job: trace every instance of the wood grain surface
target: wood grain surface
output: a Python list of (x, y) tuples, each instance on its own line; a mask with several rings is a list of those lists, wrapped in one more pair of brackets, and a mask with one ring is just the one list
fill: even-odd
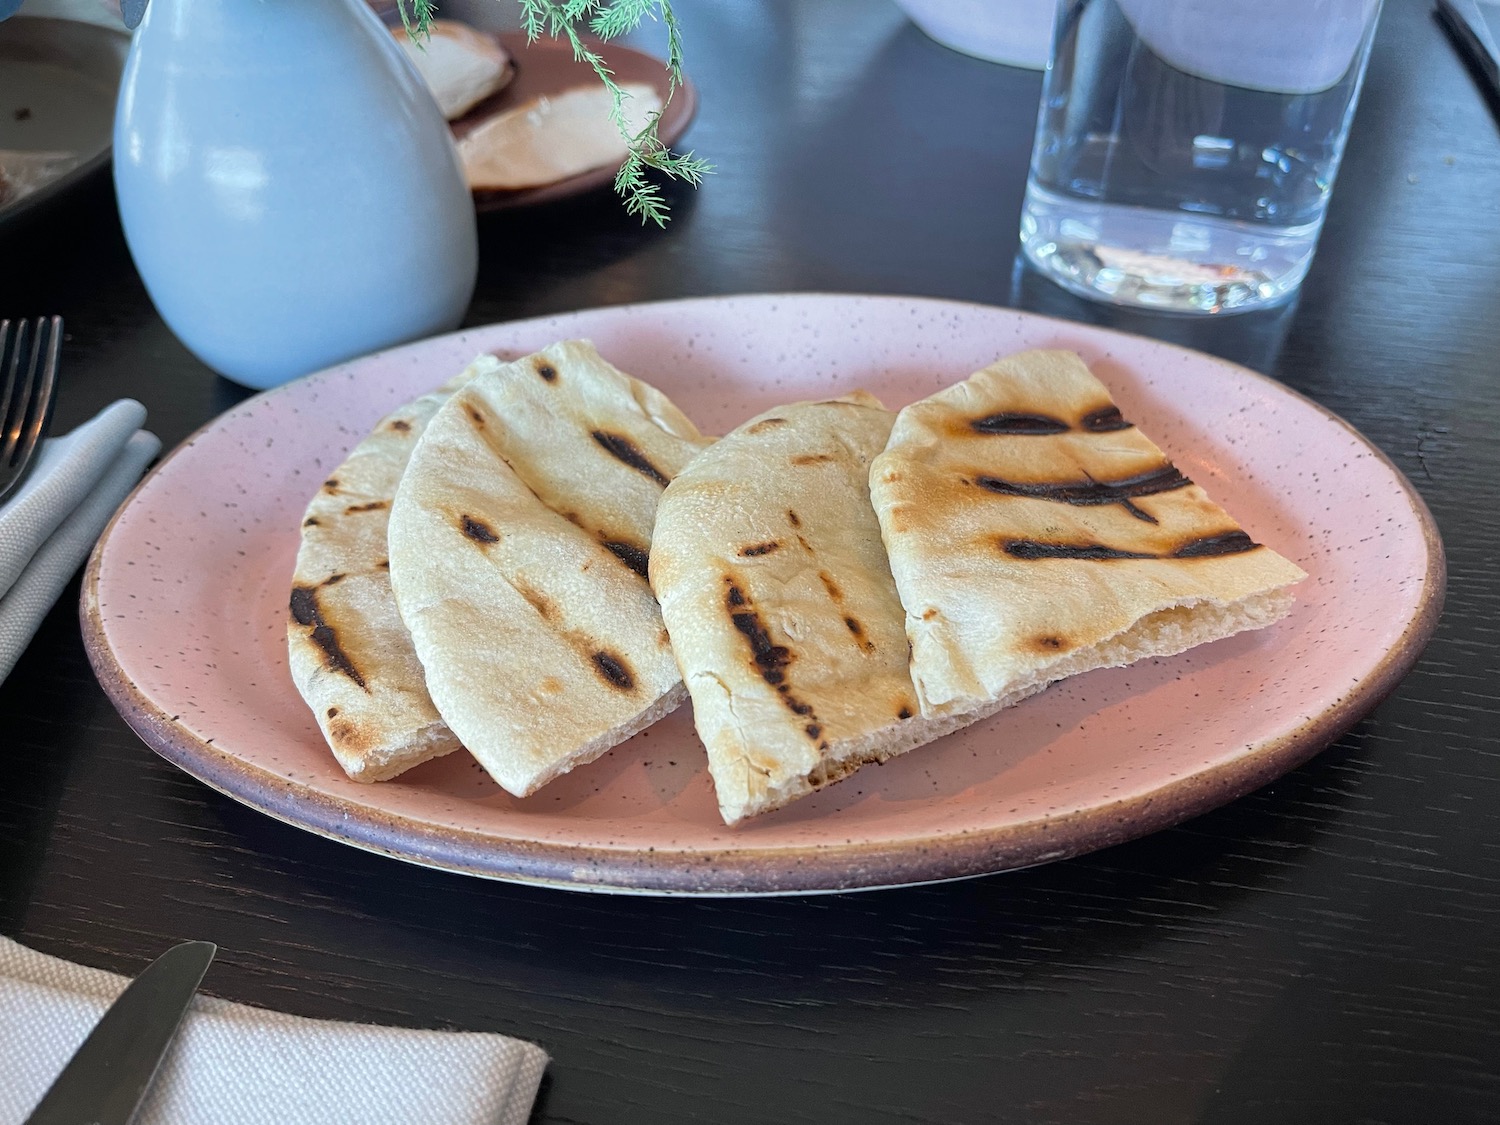
[[(86, 964), (132, 973), (177, 938), (209, 938), (222, 947), (207, 992), (310, 1016), (504, 1032), (538, 1041), (554, 1056), (533, 1120), (540, 1122), (1029, 1122), (1065, 1125), (1413, 1125), (1500, 1121), (1500, 510), (1500, 128), (1423, 0), (1389, 0), (1319, 255), (1296, 303), (1270, 313), (1207, 321), (1120, 313), (1070, 297), (1016, 264), (1016, 227), (1041, 77), (947, 52), (878, 0), (688, 0), (680, 6), (702, 109), (685, 142), (720, 168), (697, 194), (672, 191), (677, 217), (666, 231), (638, 227), (608, 194), (483, 218), (481, 279), (469, 323), (662, 297), (778, 290), (914, 293), (1012, 305), (1170, 339), (1261, 369), (1345, 416), (1393, 458), (1428, 500), (1446, 540), (1450, 572), (1446, 614), (1423, 660), (1375, 713), (1311, 763), (1253, 795), (1173, 830), (1070, 862), (954, 884), (844, 896), (750, 901), (629, 900), (508, 886), (427, 871), (339, 846), (269, 820), (212, 792), (152, 755), (118, 719), (92, 678), (80, 644), (74, 583), (0, 693), (0, 933)], [(153, 311), (120, 235), (107, 176), (0, 233), (0, 313), (67, 317), (59, 427), (70, 427), (122, 394), (140, 398), (169, 445), (244, 395), (185, 352)]]

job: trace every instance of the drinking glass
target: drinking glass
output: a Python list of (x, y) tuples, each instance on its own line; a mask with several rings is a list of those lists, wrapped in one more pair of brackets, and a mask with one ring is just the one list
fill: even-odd
[(1109, 302), (1182, 312), (1223, 313), (1273, 305), (1296, 290), (1311, 262), (1355, 109), (1380, 8), (1376, 0), (1059, 0), (1052, 55), (1047, 71), (1021, 225), (1023, 252), (1045, 275), (1075, 293)]

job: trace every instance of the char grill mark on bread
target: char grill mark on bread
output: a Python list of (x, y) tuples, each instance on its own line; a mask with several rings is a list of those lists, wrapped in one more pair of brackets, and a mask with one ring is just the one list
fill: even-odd
[(1108, 433), (1133, 428), (1133, 424), (1124, 418), (1118, 408), (1112, 404), (1085, 414), (1081, 420), (1082, 429), (1092, 433)]
[(608, 540), (601, 540), (604, 547), (612, 553), (623, 563), (643, 579), (648, 579), (649, 563), (649, 550), (635, 544), (622, 541)]
[(982, 434), (1019, 436), (1032, 435), (1042, 436), (1068, 432), (1074, 428), (1091, 433), (1108, 433), (1133, 428), (1133, 424), (1124, 419), (1117, 406), (1111, 403), (1082, 413), (1078, 420), (1076, 427), (1063, 419), (1047, 414), (1017, 411), (1002, 411), (971, 420), (969, 424), (974, 431)]
[(1253, 551), (1261, 546), (1241, 530), (1237, 529), (1220, 534), (1195, 537), (1164, 553), (1123, 550), (1095, 543), (1075, 544), (1040, 542), (1033, 540), (1002, 540), (1001, 545), (1005, 553), (1015, 558), (1028, 560), (1061, 559), (1104, 561), (1119, 559), (1178, 559), (1208, 558)]
[(623, 658), (604, 650), (599, 650), (593, 654), (592, 659), (601, 676), (611, 686), (622, 691), (629, 692), (634, 690), (635, 681), (627, 663)]
[[(295, 586), (291, 592), (290, 607), (293, 622), (310, 630), (308, 636), (323, 653), (327, 667), (346, 676), (368, 694), (370, 688), (344, 649), (337, 629), (326, 620), (319, 605), (317, 587)], [(336, 575), (324, 581), (323, 585), (333, 584), (343, 576)]]
[(459, 525), (464, 535), (471, 540), (483, 544), (495, 543), (499, 541), (499, 535), (487, 523), (466, 514), (462, 514), (459, 519)]
[(978, 433), (991, 434), (1029, 435), (1064, 433), (1071, 428), (1065, 421), (1045, 415), (1010, 412), (1002, 412), (973, 420), (969, 426)]
[(794, 696), (792, 687), (787, 681), (787, 671), (796, 658), (788, 646), (774, 642), (764, 621), (745, 596), (740, 586), (731, 575), (724, 579), (729, 587), (726, 597), (726, 605), (733, 628), (745, 638), (750, 650), (750, 661), (756, 673), (768, 684), (774, 687), (783, 704), (796, 716), (814, 718), (813, 706)]
[(1156, 468), (1119, 480), (1097, 480), (1086, 474), (1081, 481), (1065, 481), (1013, 482), (986, 474), (978, 474), (973, 481), (979, 488), (1004, 496), (1026, 497), (1082, 506), (1091, 505), (1118, 504), (1137, 519), (1152, 523), (1158, 522), (1156, 518), (1133, 503), (1133, 499), (1154, 495), (1189, 486), (1193, 483), (1169, 462)]
[(629, 438), (623, 435), (595, 430), (591, 435), (594, 440), (613, 457), (634, 469), (664, 488), (670, 483), (669, 478), (653, 465), (650, 461), (634, 444)]

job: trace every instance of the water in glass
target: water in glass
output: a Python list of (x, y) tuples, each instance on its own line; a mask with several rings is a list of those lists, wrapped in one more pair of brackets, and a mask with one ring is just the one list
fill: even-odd
[(1022, 244), (1029, 259), (1050, 277), (1077, 293), (1116, 302), (1187, 312), (1224, 312), (1273, 304), (1296, 289), (1311, 261), (1358, 96), (1380, 0), (1269, 0), (1253, 5), (1187, 0), (1061, 0), (1022, 219)]

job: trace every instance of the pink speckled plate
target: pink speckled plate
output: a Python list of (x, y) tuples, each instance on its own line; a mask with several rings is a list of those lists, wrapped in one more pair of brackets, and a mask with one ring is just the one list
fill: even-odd
[[(1078, 854), (1154, 831), (1229, 801), (1302, 763), (1372, 709), (1414, 662), (1436, 623), (1445, 582), (1442, 549), (1429, 514), (1400, 472), (1358, 434), (1313, 403), (1252, 372), (1165, 344), (992, 307), (889, 297), (795, 295), (737, 297), (611, 308), (470, 330), (354, 361), (244, 402), (185, 443), (144, 482), (96, 547), (81, 607), (88, 649), (102, 684), (128, 722), (158, 752), (210, 785), (275, 817), (344, 842), (411, 861), (483, 876), (596, 890), (702, 894), (774, 893), (904, 884), (1000, 871)], [(350, 782), (336, 766), (288, 675), (283, 621), (305, 500), (380, 415), (450, 376), (481, 350), (523, 353), (574, 335), (590, 337), (613, 362), (661, 387), (710, 433), (777, 403), (866, 387), (895, 408), (939, 389), (1006, 353), (1034, 346), (1076, 348), (1111, 387), (1125, 412), (1257, 537), (1308, 569), (1295, 612), (1274, 628), (1204, 646), (1178, 657), (1079, 676), (990, 719), (734, 830), (721, 825), (688, 708), (525, 801), (505, 795), (462, 753), (373, 786)]]

